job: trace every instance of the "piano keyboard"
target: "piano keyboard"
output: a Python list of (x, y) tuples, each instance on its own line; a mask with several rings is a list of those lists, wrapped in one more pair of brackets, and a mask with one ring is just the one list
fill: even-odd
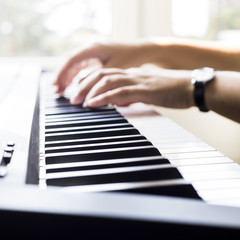
[(120, 192), (144, 194), (173, 196), (202, 199), (210, 203), (231, 204), (236, 205), (240, 199), (240, 166), (188, 132), (184, 130), (169, 120), (149, 110), (142, 112), (141, 108), (133, 111), (128, 108), (115, 108), (111, 106), (107, 106), (95, 109), (86, 108), (71, 105), (66, 97), (58, 97), (54, 92), (46, 79), (42, 81), (40, 91), (40, 157), (39, 186), (44, 189), (50, 186), (64, 187), (63, 191), (94, 192)]
[[(39, 236), (46, 237), (46, 235), (60, 238), (80, 235), (89, 238), (109, 238), (116, 235), (140, 237), (161, 235), (172, 237), (195, 235), (221, 237), (225, 234), (236, 236), (240, 228), (240, 208), (231, 206), (240, 206), (240, 187), (239, 166), (223, 155), (169, 120), (143, 105), (135, 105), (125, 108), (114, 108), (109, 106), (96, 109), (90, 109), (70, 105), (67, 99), (56, 96), (49, 81), (53, 79), (54, 75), (43, 70), (37, 66), (27, 65), (11, 69), (9, 78), (0, 74), (1, 80), (11, 79), (10, 84), (0, 90), (0, 116), (0, 213), (2, 230), (10, 236), (26, 239), (31, 238), (37, 232)], [(39, 93), (38, 79), (42, 79)], [(229, 206), (219, 206), (224, 204)]]
[(157, 148), (143, 135), (121, 114), (114, 107), (108, 106), (96, 109), (84, 108), (81, 106), (72, 106), (66, 98), (57, 96), (46, 89), (52, 89), (48, 86), (42, 86), (40, 108), (40, 166), (39, 183), (41, 188), (45, 188), (48, 186), (61, 186), (73, 188), (83, 192), (94, 191), (120, 191), (138, 193), (156, 194), (194, 198), (200, 198), (190, 183), (184, 179), (178, 169), (171, 164), (167, 158), (163, 157)]

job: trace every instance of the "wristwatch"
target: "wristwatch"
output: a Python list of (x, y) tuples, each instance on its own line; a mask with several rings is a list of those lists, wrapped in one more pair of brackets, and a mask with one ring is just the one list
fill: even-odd
[(193, 70), (192, 74), (191, 75), (191, 81), (194, 86), (194, 98), (195, 104), (199, 109), (200, 111), (204, 112), (208, 112), (209, 110), (206, 105), (205, 100), (205, 85), (211, 81), (215, 78), (215, 73), (213, 68), (205, 67), (204, 68), (198, 69)]

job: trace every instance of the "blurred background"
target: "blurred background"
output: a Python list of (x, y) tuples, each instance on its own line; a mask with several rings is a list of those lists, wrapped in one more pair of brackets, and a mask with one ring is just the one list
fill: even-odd
[[(162, 37), (174, 37), (221, 41), (231, 44), (240, 44), (240, 0), (234, 0), (23, 0), (19, 1), (11, 0), (0, 0), (0, 62), (29, 61), (34, 61), (43, 65), (50, 66), (61, 64), (68, 55), (77, 48), (87, 43), (104, 40), (113, 41), (132, 41), (143, 38)], [(195, 109), (191, 109), (182, 111), (157, 108), (160, 113), (169, 117), (207, 142), (234, 160), (240, 163), (240, 125), (213, 113), (202, 114)]]
[(168, 36), (185, 37), (199, 39), (239, 42), (240, 38), (240, 1), (236, 0), (24, 0), (20, 1), (10, 0), (0, 0), (0, 56), (55, 56), (64, 54), (84, 43), (91, 41), (104, 40), (128, 40), (145, 37), (160, 36)]

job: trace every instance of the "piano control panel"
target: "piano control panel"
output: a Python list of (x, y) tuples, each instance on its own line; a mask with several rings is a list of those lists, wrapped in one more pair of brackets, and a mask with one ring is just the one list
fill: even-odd
[(2, 158), (0, 155), (0, 177), (5, 177), (7, 174), (7, 166), (10, 162), (12, 158), (14, 150), (15, 143), (13, 142), (8, 142), (4, 148), (3, 147)]

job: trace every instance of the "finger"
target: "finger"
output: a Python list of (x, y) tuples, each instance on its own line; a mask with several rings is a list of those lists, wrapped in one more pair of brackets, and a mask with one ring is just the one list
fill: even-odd
[(71, 78), (72, 74), (71, 74), (76, 65), (75, 64), (77, 63), (72, 62), (71, 58), (61, 69), (58, 74), (54, 82), (53, 83), (56, 87), (56, 91), (59, 92), (64, 91), (64, 90), (69, 82), (70, 82), (69, 79)]
[(140, 96), (144, 96), (144, 89), (134, 86), (128, 86), (126, 87), (118, 88), (104, 93), (95, 97), (90, 99), (84, 103), (84, 106), (93, 107), (98, 107), (103, 106), (109, 104), (113, 104), (121, 106), (127, 105), (131, 103), (134, 103), (142, 100), (143, 98)]
[(97, 71), (103, 68), (103, 66), (99, 60), (97, 59), (90, 59), (86, 61), (84, 62), (86, 62), (85, 66), (86, 66), (83, 70), (82, 68), (78, 75), (78, 82), (79, 84), (88, 77), (96, 71)]
[(88, 94), (95, 84), (103, 78), (108, 75), (116, 74), (116, 73), (120, 74), (122, 73), (123, 75), (123, 71), (119, 69), (101, 69), (96, 71), (91, 74), (80, 83), (77, 90), (70, 100), (72, 104), (79, 104), (83, 102)]
[(103, 93), (118, 88), (131, 85), (136, 84), (136, 83), (135, 79), (129, 78), (129, 76), (122, 74), (115, 74), (113, 75), (107, 75), (105, 76), (92, 87), (85, 99), (85, 101)]
[(80, 52), (69, 59), (59, 72), (53, 84), (57, 87), (57, 91), (64, 91), (66, 87), (70, 84), (76, 74), (82, 69), (86, 68), (86, 64), (85, 60), (88, 60), (94, 58), (98, 58), (101, 63), (105, 59), (101, 59), (102, 55), (98, 53), (102, 51), (103, 51), (100, 46), (96, 44), (91, 46), (80, 51)]

